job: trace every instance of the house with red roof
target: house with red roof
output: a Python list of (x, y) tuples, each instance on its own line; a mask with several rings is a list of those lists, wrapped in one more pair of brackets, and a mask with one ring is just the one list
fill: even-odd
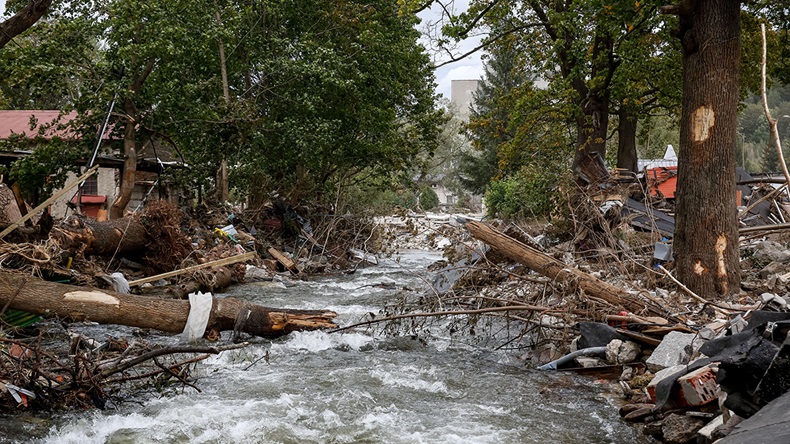
[[(75, 205), (87, 216), (101, 220), (106, 218), (108, 209), (118, 194), (120, 179), (123, 168), (123, 159), (117, 150), (107, 149), (113, 142), (110, 131), (106, 131), (103, 137), (104, 152), (96, 156), (95, 163), (100, 165), (98, 172), (84, 182), (81, 188), (57, 201), (51, 207), (52, 216), (58, 218), (67, 216)], [(66, 140), (79, 140), (82, 136), (67, 125), (77, 117), (77, 112), (64, 113), (57, 110), (0, 110), (0, 141), (20, 138), (36, 139), (42, 143), (57, 137)], [(159, 153), (153, 154), (153, 159), (145, 158), (147, 151), (156, 152), (156, 146), (146, 151), (145, 147), (156, 142), (149, 139), (149, 143), (142, 147), (136, 178), (136, 187), (129, 207), (133, 209), (139, 204), (155, 182), (161, 187), (155, 180), (165, 166), (183, 165), (183, 163), (160, 158), (165, 150), (159, 149)], [(0, 151), (0, 164), (10, 166), (12, 162), (28, 155), (33, 151), (17, 150), (15, 151)], [(90, 159), (79, 160), (79, 166), (88, 166)], [(73, 174), (69, 173), (68, 183), (77, 177)]]

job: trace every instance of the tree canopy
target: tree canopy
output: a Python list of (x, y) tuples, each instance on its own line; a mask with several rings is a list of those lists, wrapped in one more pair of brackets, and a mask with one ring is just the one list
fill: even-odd
[[(291, 198), (318, 197), (350, 178), (374, 175), (386, 176), (402, 169), (420, 153), (433, 151), (443, 117), (435, 102), (432, 71), (427, 54), (417, 42), (416, 16), (399, 12), (395, 4), (385, 1), (304, 2), (285, 0), (239, 2), (213, 1), (64, 0), (38, 25), (16, 39), (20, 44), (0, 51), (3, 74), (0, 83), (0, 104), (6, 108), (76, 108), (93, 131), (114, 97), (118, 104), (111, 121), (119, 137), (126, 137), (124, 153), (128, 160), (153, 139), (178, 146), (191, 168), (184, 178), (199, 186), (214, 187), (214, 175), (221, 159), (227, 159), (236, 195), (264, 199), (268, 192), (278, 192)], [(227, 96), (223, 91), (222, 68), (227, 72)]]

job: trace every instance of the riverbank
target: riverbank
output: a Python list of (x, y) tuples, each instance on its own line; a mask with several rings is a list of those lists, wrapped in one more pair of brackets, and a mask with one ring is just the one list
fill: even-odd
[[(505, 318), (509, 321), (510, 343), (523, 347), (533, 366), (541, 366), (581, 348), (588, 351), (581, 356), (574, 356), (547, 367), (614, 379), (622, 388), (624, 420), (635, 424), (652, 437), (667, 443), (713, 442), (729, 433), (741, 421), (790, 388), (782, 383), (783, 361), (779, 360), (787, 329), (780, 324), (767, 340), (756, 339), (766, 328), (766, 321), (788, 320), (785, 279), (780, 270), (787, 259), (784, 235), (768, 235), (743, 242), (743, 292), (731, 299), (710, 304), (680, 286), (671, 275), (671, 261), (662, 260), (656, 243), (640, 232), (625, 233), (630, 243), (621, 243), (621, 250), (580, 251), (573, 242), (551, 237), (549, 227), (508, 225), (496, 227), (508, 239), (505, 250), (485, 252), (487, 248), (462, 232), (447, 249), (448, 256), (457, 258), (446, 266), (435, 284), (436, 298), (428, 298), (418, 310), (470, 314), (469, 322), (461, 328), (485, 332), (485, 317)], [(551, 274), (546, 265), (531, 269), (512, 259), (515, 244), (523, 245), (527, 255), (544, 255), (578, 277), (570, 280)], [(588, 277), (624, 292), (615, 302), (631, 299), (645, 310), (623, 310), (623, 306), (586, 291), (580, 277)], [(752, 341), (743, 347), (728, 346), (728, 341)], [(763, 355), (752, 352), (756, 344), (767, 352)]]
[[(524, 365), (520, 352), (482, 345), (476, 336), (449, 332), (451, 321), (437, 318), (431, 326), (402, 324), (401, 334), (392, 334), (398, 326), (381, 324), (344, 332), (299, 332), (274, 340), (256, 340), (243, 349), (225, 352), (200, 363), (194, 388), (175, 385), (161, 392), (147, 391), (99, 410), (82, 410), (0, 418), (0, 442), (78, 443), (137, 442), (165, 443), (178, 442), (342, 443), (346, 442), (540, 444), (548, 441), (572, 444), (595, 442), (614, 444), (648, 444), (648, 440), (619, 420), (609, 385), (572, 375), (539, 372)], [(263, 282), (236, 285), (218, 297), (240, 298), (256, 304), (299, 309), (326, 308), (338, 312), (338, 323), (345, 326), (367, 318), (372, 313), (383, 316), (382, 307), (429, 293), (433, 274), (426, 268), (442, 258), (438, 252), (406, 251), (380, 261), (379, 265), (359, 268), (353, 273), (311, 277), (279, 287)], [(80, 333), (99, 339), (112, 335), (134, 335), (133, 329), (115, 326), (76, 325)], [(145, 339), (172, 345), (173, 337), (149, 331)]]
[[(749, 417), (753, 412), (718, 404), (724, 393), (717, 381), (718, 363), (728, 356), (717, 353), (718, 362), (700, 362), (702, 347), (711, 347), (748, 326), (758, 309), (783, 314), (787, 304), (781, 295), (786, 289), (781, 265), (788, 259), (780, 234), (754, 239), (744, 244), (744, 292), (731, 300), (708, 304), (678, 287), (671, 274), (672, 264), (652, 235), (634, 230), (624, 231), (618, 248), (579, 249), (577, 243), (549, 224), (512, 225), (476, 223), (480, 215), (408, 215), (357, 222), (346, 217), (325, 217), (327, 224), (311, 224), (307, 219), (285, 212), (277, 220), (272, 213), (233, 216), (221, 211), (208, 221), (217, 226), (233, 220), (234, 224), (212, 231), (193, 227), (196, 247), (248, 248), (266, 256), (255, 266), (247, 265), (241, 275), (254, 289), (244, 291), (269, 295), (275, 307), (338, 312), (342, 330), (329, 336), (376, 338), (415, 338), (419, 343), (445, 341), (470, 347), (473, 354), (504, 353), (509, 364), (522, 368), (538, 368), (580, 349), (583, 353), (550, 365), (561, 379), (576, 373), (611, 382), (601, 386), (615, 387), (626, 405), (619, 411), (627, 421), (642, 424), (649, 435), (667, 442), (691, 442), (703, 426), (725, 418)], [(352, 308), (318, 298), (312, 293), (304, 300), (296, 290), (328, 279), (344, 282), (378, 269), (383, 262), (419, 277), (419, 284), (388, 279), (340, 289), (359, 299)], [(187, 390), (193, 389), (204, 365), (187, 358), (159, 366), (158, 372)], [(98, 345), (114, 344), (117, 353), (130, 353), (117, 338), (97, 338), (77, 332), (79, 340), (67, 354), (86, 356)], [(442, 253), (427, 263), (402, 263), (402, 252), (415, 247)], [(281, 243), (273, 245), (258, 233), (252, 240), (240, 242), (258, 223), (287, 236)], [(472, 237), (471, 226), (491, 228), (501, 243), (493, 249)], [(92, 383), (74, 392), (71, 405), (97, 405), (89, 390), (107, 390)], [(696, 399), (675, 389), (692, 369), (704, 376), (691, 380), (692, 387), (701, 388)], [(31, 396), (13, 388), (5, 391), (5, 398), (14, 409), (26, 408)], [(251, 340), (235, 328), (233, 334), (217, 332), (213, 340)], [(573, 398), (573, 385), (586, 386), (590, 379), (572, 380), (563, 397)], [(524, 257), (543, 260), (546, 267), (521, 263)], [(97, 364), (110, 357), (96, 355), (88, 362)], [(31, 358), (8, 351), (12, 361)], [(58, 383), (56, 373), (49, 372), (43, 379)], [(653, 389), (660, 377), (669, 375), (668, 382)], [(777, 351), (783, 339), (778, 333), (773, 338)], [(354, 319), (343, 315), (347, 310), (359, 311)], [(386, 291), (387, 298), (371, 297), (371, 293)], [(363, 351), (357, 345), (345, 344), (338, 347)], [(711, 431), (709, 443), (724, 431)], [(126, 337), (139, 335), (138, 330), (126, 330)], [(421, 274), (419, 267), (429, 267), (429, 274)], [(222, 351), (211, 346), (202, 353)], [(215, 358), (205, 355), (200, 360), (211, 362)], [(766, 400), (749, 400), (757, 406)], [(29, 372), (17, 375), (30, 380)]]

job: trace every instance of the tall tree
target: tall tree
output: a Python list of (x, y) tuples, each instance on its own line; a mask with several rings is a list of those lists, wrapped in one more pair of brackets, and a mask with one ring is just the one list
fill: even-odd
[(698, 0), (683, 2), (676, 6), (664, 8), (664, 12), (676, 14), (680, 17), (679, 37), (683, 48), (683, 96), (680, 149), (678, 163), (677, 215), (674, 242), (677, 275), (682, 282), (702, 297), (710, 300), (740, 292), (740, 272), (738, 246), (738, 227), (735, 200), (735, 151), (739, 89), (740, 39), (740, 2), (736, 0)]
[(54, 0), (30, 0), (12, 16), (4, 21), (0, 22), (0, 48), (4, 47), (18, 35), (24, 32), (32, 26), (46, 14)]
[(485, 58), (484, 75), (477, 89), (473, 94), (473, 104), (466, 129), (476, 153), (463, 153), (460, 160), (461, 182), (464, 187), (475, 193), (483, 193), (490, 181), (499, 174), (499, 147), (513, 138), (515, 129), (510, 126), (510, 115), (518, 96), (517, 89), (531, 85), (533, 79), (525, 70), (523, 64), (519, 62), (520, 49), (515, 36), (511, 35), (496, 42), (487, 48), (487, 54)]

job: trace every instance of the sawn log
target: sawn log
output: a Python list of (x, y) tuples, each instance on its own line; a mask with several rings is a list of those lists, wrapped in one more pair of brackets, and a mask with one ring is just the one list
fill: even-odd
[(50, 235), (64, 250), (75, 251), (82, 248), (84, 252), (100, 255), (124, 254), (143, 251), (151, 240), (145, 228), (137, 219), (129, 217), (107, 221), (97, 221), (86, 217), (72, 216), (53, 228)]
[(647, 301), (643, 301), (626, 290), (615, 286), (596, 278), (577, 269), (567, 266), (561, 262), (483, 223), (475, 221), (470, 221), (465, 225), (473, 237), (484, 242), (507, 257), (523, 264), (532, 270), (543, 275), (560, 282), (576, 282), (585, 294), (603, 300), (617, 307), (622, 307), (633, 313), (641, 313), (648, 311), (661, 316), (667, 317), (667, 313)]
[[(117, 324), (142, 328), (149, 328), (167, 332), (180, 333), (184, 329), (190, 308), (190, 301), (118, 294), (112, 291), (80, 287), (40, 280), (18, 274), (0, 270), (0, 308), (5, 307), (43, 315), (55, 315), (61, 318), (76, 321), (88, 320), (104, 324)], [(214, 299), (207, 329), (223, 331), (236, 330), (253, 335), (268, 338), (275, 338), (294, 331), (323, 329), (337, 327), (332, 320), (337, 314), (327, 310), (300, 310), (272, 308), (252, 304), (233, 298)]]

